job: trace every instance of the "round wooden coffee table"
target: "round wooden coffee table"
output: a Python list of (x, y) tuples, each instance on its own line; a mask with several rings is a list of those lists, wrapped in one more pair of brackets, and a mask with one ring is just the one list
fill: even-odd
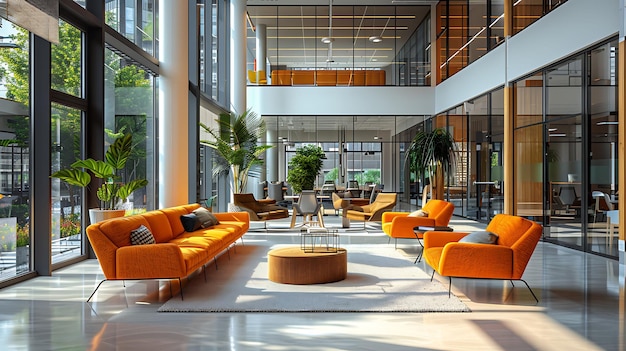
[(335, 252), (305, 252), (299, 247), (286, 247), (272, 250), (268, 253), (268, 276), (271, 281), (279, 283), (290, 284), (316, 284), (333, 282), (345, 279), (347, 274), (347, 250), (340, 248)]

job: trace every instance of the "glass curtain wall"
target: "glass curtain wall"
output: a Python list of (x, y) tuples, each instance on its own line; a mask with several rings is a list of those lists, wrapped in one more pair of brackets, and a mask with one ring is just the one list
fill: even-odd
[(228, 16), (226, 2), (222, 0), (198, 0), (198, 14), (200, 22), (199, 35), (199, 60), (200, 58), (199, 66), (200, 78), (199, 83), (201, 91), (213, 100), (218, 102), (223, 106), (228, 106), (228, 97), (227, 95), (228, 87), (226, 83), (229, 70), (229, 63), (225, 60), (218, 60), (219, 55), (223, 57), (228, 50), (226, 45), (227, 21)]
[[(56, 263), (82, 254), (83, 236), (82, 223), (83, 213), (82, 209), (83, 197), (83, 188), (66, 183), (55, 178), (51, 180), (52, 186), (51, 232), (52, 240), (52, 262)], [(51, 150), (51, 173), (68, 167), (78, 159), (82, 159), (83, 132), (82, 127), (83, 111), (58, 104), (53, 104), (51, 112), (51, 138), (53, 146)]]
[[(85, 240), (83, 234), (83, 215), (82, 207), (84, 190), (79, 187), (70, 185), (57, 179), (52, 179), (51, 233), (52, 247), (52, 262), (56, 263), (83, 255)], [(83, 98), (83, 42), (84, 34), (80, 29), (60, 19), (59, 24), (59, 34), (60, 44), (51, 46), (51, 88), (56, 91), (79, 98)], [(51, 138), (53, 145), (51, 149), (51, 172), (69, 168), (72, 163), (83, 158), (83, 126), (84, 111), (75, 107), (71, 107), (60, 103), (54, 103), (51, 110)]]
[(113, 28), (132, 42), (154, 57), (158, 57), (158, 39), (158, 27), (154, 24), (158, 24), (158, 18), (156, 17), (158, 0), (106, 0), (105, 3), (106, 16), (105, 20), (107, 25)]
[(609, 220), (619, 210), (617, 206), (618, 162), (616, 145), (618, 140), (617, 125), (616, 83), (617, 41), (613, 40), (600, 45), (515, 83), (514, 87), (515, 121), (515, 172), (515, 214), (532, 218), (544, 225), (544, 239), (563, 245), (608, 256), (617, 257), (617, 239)]
[(4, 37), (0, 51), (0, 62), (3, 68), (0, 74), (0, 108), (3, 112), (0, 120), (0, 280), (9, 279), (31, 271), (31, 263), (30, 257), (32, 244), (29, 220), (30, 216), (29, 196), (30, 166), (29, 157), (31, 144), (30, 140), (31, 120), (29, 115), (30, 91), (29, 63), (30, 41), (27, 31), (5, 20), (0, 31)]
[(107, 49), (105, 53), (105, 144), (110, 144), (119, 136), (126, 134), (132, 134), (134, 150), (126, 163), (125, 169), (119, 173), (127, 179), (148, 179), (148, 185), (133, 192), (124, 206), (131, 213), (142, 212), (148, 209), (155, 208), (155, 200), (153, 195), (156, 187), (155, 142), (156, 125), (155, 121), (154, 82), (155, 78), (129, 60), (121, 57), (112, 51)]

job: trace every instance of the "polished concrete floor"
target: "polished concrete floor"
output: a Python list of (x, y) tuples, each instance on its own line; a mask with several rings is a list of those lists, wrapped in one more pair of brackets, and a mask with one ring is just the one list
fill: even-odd
[[(119, 282), (105, 282), (90, 303), (84, 302), (103, 276), (96, 260), (88, 260), (55, 272), (49, 277), (40, 277), (0, 290), (0, 349), (5, 350), (347, 350), (626, 350), (623, 288), (624, 274), (616, 261), (545, 243), (539, 243), (524, 276), (539, 298), (538, 304), (523, 284), (499, 281), (454, 279), (452, 291), (463, 300), (472, 311), (468, 313), (157, 313), (157, 308), (170, 297), (170, 284), (166, 281), (127, 282), (125, 287)], [(298, 233), (278, 229), (247, 232), (243, 240), (269, 244), (296, 242)], [(366, 231), (355, 228), (342, 233), (342, 243), (377, 243), (381, 245), (392, 245), (376, 226), (368, 227)], [(401, 241), (398, 249), (408, 256), (407, 264), (413, 264), (412, 259), (419, 250), (412, 241)], [(458, 231), (485, 227), (479, 224), (455, 218), (451, 224)], [(335, 216), (326, 216), (327, 226), (339, 226)], [(218, 264), (228, 264), (227, 254), (218, 258)], [(416, 268), (432, 272), (424, 263), (417, 263)], [(446, 278), (436, 277), (446, 287), (448, 282)]]

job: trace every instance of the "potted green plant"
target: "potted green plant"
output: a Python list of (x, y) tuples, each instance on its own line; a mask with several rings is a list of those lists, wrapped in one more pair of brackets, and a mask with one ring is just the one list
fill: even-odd
[(299, 194), (303, 190), (313, 190), (315, 185), (315, 181), (322, 168), (323, 162), (325, 155), (323, 151), (319, 146), (311, 145), (304, 145), (306, 146), (296, 149), (295, 155), (289, 162), (289, 169), (287, 177), (287, 181), (292, 187), (294, 193)]
[(103, 219), (124, 215), (126, 210), (119, 208), (134, 191), (146, 186), (148, 182), (147, 180), (138, 178), (124, 182), (121, 176), (118, 175), (118, 171), (124, 168), (129, 157), (133, 151), (132, 134), (126, 134), (115, 139), (106, 151), (104, 160), (95, 160), (91, 158), (74, 162), (69, 168), (60, 170), (52, 174), (51, 177), (59, 179), (71, 185), (86, 187), (90, 184), (92, 178), (90, 173), (101, 181), (96, 193), (100, 203), (100, 209), (90, 209), (90, 214), (91, 224)]
[(214, 176), (225, 173), (229, 174), (232, 192), (236, 194), (246, 192), (248, 176), (262, 165), (264, 161), (259, 157), (272, 145), (259, 145), (257, 140), (265, 134), (266, 129), (263, 119), (255, 113), (249, 110), (240, 115), (223, 113), (216, 120), (219, 128), (212, 128), (200, 122), (200, 126), (212, 136), (214, 140), (200, 140), (203, 144), (207, 145), (215, 150), (213, 173)]
[(419, 131), (410, 144), (407, 154), (408, 159), (406, 163), (419, 174), (428, 176), (430, 181), (432, 194), (431, 198), (438, 199), (443, 199), (444, 195), (444, 177), (454, 165), (456, 161), (457, 148), (456, 143), (452, 135), (445, 128), (437, 128), (430, 132)]

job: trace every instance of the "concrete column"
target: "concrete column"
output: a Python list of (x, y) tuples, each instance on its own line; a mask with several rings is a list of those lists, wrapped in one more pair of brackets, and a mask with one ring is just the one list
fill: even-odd
[(513, 0), (505, 0), (504, 12), (505, 60), (504, 112), (504, 134), (503, 157), (503, 177), (504, 213), (509, 214), (514, 214), (515, 209), (514, 198), (514, 186), (513, 186), (515, 162), (514, 157), (514, 145), (513, 141), (514, 135), (514, 112), (513, 99), (514, 91), (508, 80), (508, 41), (512, 33)]
[(246, 34), (247, 30), (246, 25), (246, 0), (230, 0), (230, 71), (230, 107), (231, 111), (237, 114), (243, 114), (246, 110), (246, 90), (247, 80), (246, 57)]
[(266, 66), (267, 56), (267, 28), (265, 24), (258, 24), (256, 27), (256, 67), (257, 71), (264, 71), (266, 75), (265, 77), (261, 77), (257, 76), (257, 82), (263, 79), (267, 79), (267, 74), (269, 73)]
[(278, 172), (278, 166), (279, 162), (278, 157), (279, 148), (283, 146), (282, 143), (277, 144), (277, 136), (275, 130), (267, 130), (266, 135), (266, 142), (271, 145), (274, 145), (274, 147), (266, 151), (265, 165), (266, 171), (266, 180), (270, 181), (281, 180), (285, 179), (279, 179)]
[(159, 88), (159, 129), (158, 133), (159, 163), (158, 191), (159, 195), (159, 208), (168, 207), (188, 203), (189, 164), (188, 155), (188, 83), (188, 8), (173, 1), (161, 0), (159, 3), (160, 11), (168, 16), (159, 16), (159, 37), (160, 41), (159, 50), (160, 67)]

